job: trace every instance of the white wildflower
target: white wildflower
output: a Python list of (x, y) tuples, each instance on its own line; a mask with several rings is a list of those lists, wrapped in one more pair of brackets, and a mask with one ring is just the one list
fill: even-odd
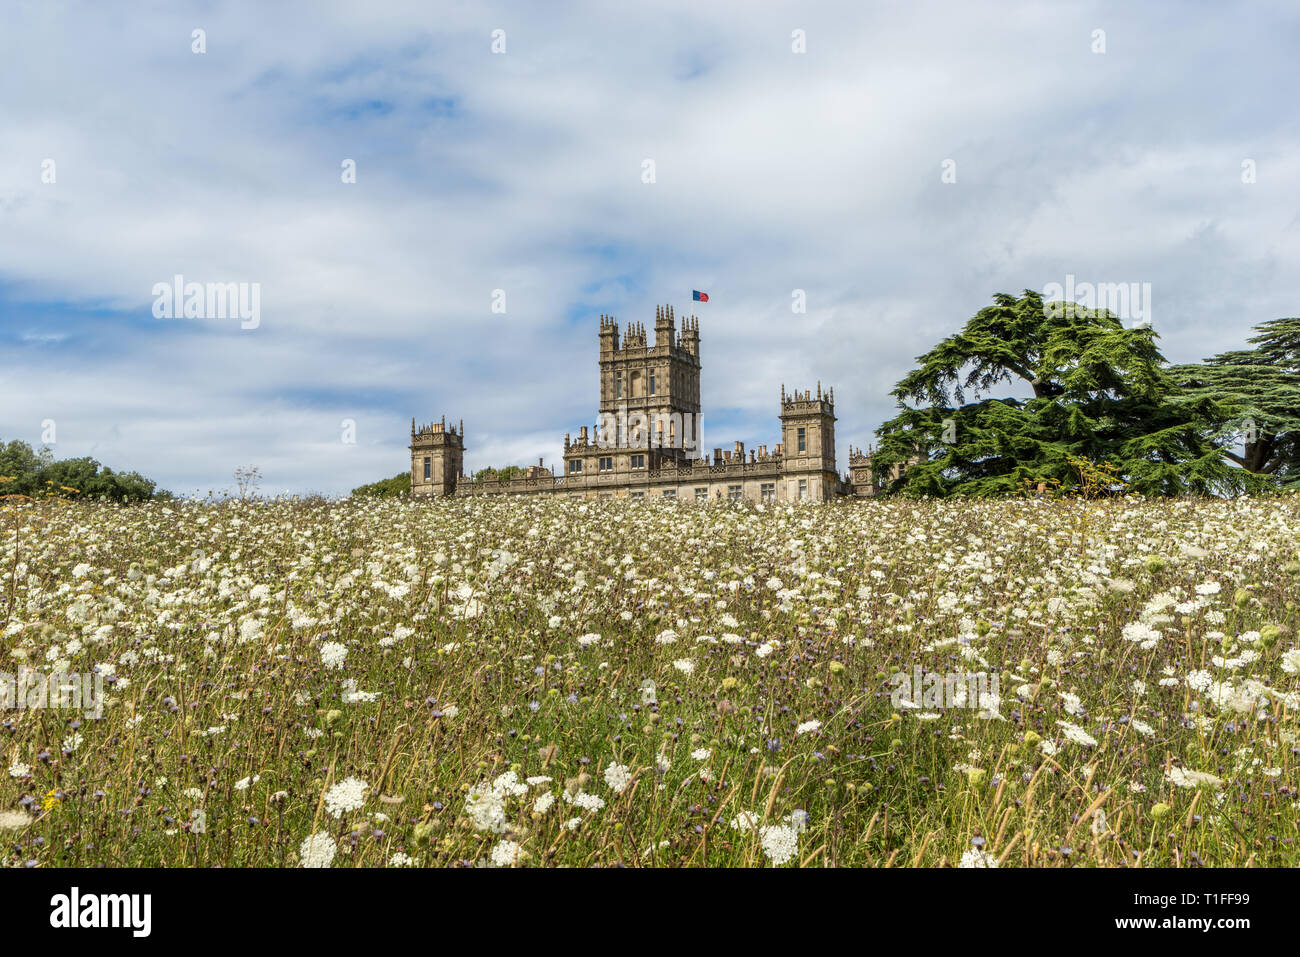
[(365, 803), (365, 790), (369, 787), (366, 782), (355, 777), (349, 777), (334, 785), (324, 794), (324, 803), (326, 811), (335, 818), (341, 818), (344, 814), (359, 808)]
[(337, 852), (337, 845), (334, 839), (330, 834), (323, 832), (318, 832), (303, 840), (300, 846), (299, 852), (302, 868), (329, 868)]
[(520, 845), (512, 840), (502, 839), (493, 848), (490, 855), (492, 864), (497, 867), (510, 867), (520, 858)]
[(760, 840), (763, 851), (775, 866), (781, 866), (796, 858), (798, 851), (798, 833), (793, 827), (786, 825), (769, 825), (762, 828), (760, 832)]
[(327, 670), (338, 670), (342, 668), (348, 653), (348, 648), (339, 642), (327, 642), (321, 646), (320, 652), (322, 663)]
[(632, 775), (627, 766), (616, 764), (610, 764), (605, 770), (604, 777), (607, 784), (615, 793), (620, 793), (625, 789), (632, 779)]

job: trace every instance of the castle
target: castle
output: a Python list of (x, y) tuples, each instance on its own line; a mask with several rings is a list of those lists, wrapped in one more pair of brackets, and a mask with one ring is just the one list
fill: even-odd
[(511, 494), (601, 498), (658, 498), (704, 502), (724, 499), (758, 502), (822, 501), (875, 495), (882, 482), (899, 477), (902, 466), (893, 466), (887, 475), (876, 476), (869, 453), (850, 448), (848, 475), (841, 477), (836, 468), (834, 390), (781, 391), (781, 443), (746, 451), (741, 441), (730, 450), (714, 448), (711, 456), (701, 455), (700, 342), (698, 317), (684, 317), (678, 333), (672, 306), (657, 307), (652, 345), (642, 324), (629, 323), (620, 342), (619, 326), (611, 316), (599, 317), (600, 418), (590, 433), (584, 425), (576, 437), (564, 435), (562, 474), (556, 475), (540, 461), (523, 475), (501, 480), (474, 481), (463, 474), (464, 426), (448, 428), (444, 419), (419, 427), (411, 421), (411, 487), (413, 496), (461, 496)]

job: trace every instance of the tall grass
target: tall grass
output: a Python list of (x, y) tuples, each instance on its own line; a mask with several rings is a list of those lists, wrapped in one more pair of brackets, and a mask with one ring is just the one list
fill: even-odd
[[(1294, 866), (1300, 862), (1296, 718), (1300, 692), (1296, 597), (1300, 576), (1300, 504), (1286, 501), (900, 501), (794, 507), (503, 500), (414, 503), (383, 499), (324, 502), (151, 503), (126, 507), (48, 501), (0, 512), (3, 671), (103, 672), (109, 697), (98, 720), (65, 708), (0, 712), (0, 859), (10, 866), (257, 866), (518, 865), (739, 866)], [(998, 677), (1001, 699), (988, 708), (896, 708), (891, 676), (925, 671), (985, 671)]]

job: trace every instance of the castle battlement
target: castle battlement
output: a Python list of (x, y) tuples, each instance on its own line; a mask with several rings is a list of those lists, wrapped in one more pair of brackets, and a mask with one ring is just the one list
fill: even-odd
[(602, 314), (600, 320), (601, 360), (605, 361), (671, 357), (690, 363), (693, 357), (698, 366), (699, 321), (696, 316), (683, 317), (681, 329), (678, 333), (673, 306), (657, 306), (653, 342), (651, 342), (645, 325), (638, 322), (629, 322), (620, 339), (619, 325), (615, 317)]
[(453, 441), (463, 436), (463, 420), (461, 420), (459, 431), (454, 427), (448, 429), (444, 417), (441, 421), (417, 426), (413, 417), (412, 421), (411, 436), (413, 441), (420, 439), (435, 441)]
[(783, 412), (794, 413), (825, 414), (834, 415), (834, 402), (833, 387), (823, 394), (820, 381), (818, 381), (815, 396), (811, 390), (801, 392), (797, 390), (788, 394), (782, 384), (781, 404)]

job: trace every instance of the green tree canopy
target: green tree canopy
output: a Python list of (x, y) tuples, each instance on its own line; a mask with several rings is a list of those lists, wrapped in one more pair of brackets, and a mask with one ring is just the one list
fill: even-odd
[(89, 457), (55, 461), (43, 469), (39, 475), (40, 483), (54, 489), (76, 489), (81, 498), (99, 498), (117, 501), (143, 501), (154, 497), (155, 483), (134, 472), (118, 473)]
[[(376, 496), (381, 497), (409, 495), (411, 490), (411, 472), (403, 472), (391, 478), (353, 489), (351, 495), (356, 496)], [(526, 468), (518, 466), (508, 466), (501, 468), (488, 467), (478, 470), (471, 478), (476, 482), (494, 482), (508, 480), (515, 476), (525, 476), (529, 472)]]
[(0, 448), (0, 494), (20, 494), (34, 497), (46, 495), (102, 499), (123, 502), (146, 500), (165, 493), (156, 492), (156, 484), (136, 472), (118, 473), (89, 457), (56, 461), (48, 449), (43, 448), (37, 453), (25, 442), (14, 440)]
[(38, 454), (28, 443), (13, 439), (6, 445), (0, 443), (0, 476), (8, 479), (0, 489), (0, 492), (31, 495), (34, 489), (37, 475), (45, 467), (53, 462), (53, 455), (44, 447)]
[[(1189, 394), (1212, 397), (1234, 407), (1237, 413), (1218, 436), (1222, 454), (1250, 472), (1275, 476), (1282, 485), (1300, 486), (1300, 317), (1274, 319), (1254, 327), (1260, 333), (1247, 341), (1255, 348), (1222, 353), (1201, 363), (1175, 366), (1168, 371)], [(1238, 441), (1244, 446), (1240, 455), (1233, 450)]]
[(473, 474), (472, 478), (473, 482), (494, 481), (507, 481), (517, 476), (524, 477), (529, 473), (525, 467), (511, 465), (499, 468), (489, 467), (481, 469)]
[(353, 489), (351, 495), (355, 496), (396, 497), (406, 496), (410, 494), (411, 486), (411, 474), (408, 470), (393, 477)]
[[(1019, 492), (1024, 483), (1054, 478), (1069, 487), (1077, 478), (1069, 457), (1113, 464), (1131, 491), (1143, 494), (1206, 494), (1237, 491), (1252, 485), (1250, 477), (1226, 464), (1210, 436), (1232, 413), (1212, 396), (1182, 394), (1162, 366), (1166, 363), (1149, 328), (1126, 329), (1113, 314), (1068, 303), (1044, 303), (1040, 294), (1027, 289), (1020, 297), (1000, 293), (957, 332), (917, 359), (919, 366), (894, 387), (900, 413), (878, 429), (877, 474), (890, 464), (914, 462), (888, 491), (935, 495), (995, 495)], [(1020, 385), (1031, 397), (990, 397), (990, 391)]]

